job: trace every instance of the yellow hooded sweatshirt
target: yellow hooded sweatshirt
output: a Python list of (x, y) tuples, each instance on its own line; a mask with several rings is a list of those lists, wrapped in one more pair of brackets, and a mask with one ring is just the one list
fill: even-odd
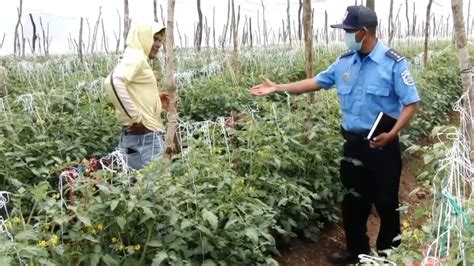
[(104, 82), (104, 87), (109, 99), (115, 107), (117, 116), (120, 123), (124, 126), (131, 126), (132, 124), (141, 122), (147, 129), (157, 132), (166, 132), (161, 117), (162, 108), (160, 97), (155, 76), (148, 62), (148, 56), (150, 52), (154, 41), (153, 38), (154, 34), (164, 29), (156, 23), (152, 23), (144, 25), (140, 25), (130, 31), (127, 38), (127, 47), (124, 52), (123, 57), (113, 71)]

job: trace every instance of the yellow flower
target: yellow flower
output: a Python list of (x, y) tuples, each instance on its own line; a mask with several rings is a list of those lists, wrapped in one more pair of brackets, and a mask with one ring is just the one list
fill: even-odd
[(187, 178), (189, 176), (188, 172), (185, 172), (186, 173), (184, 174)]
[(410, 224), (409, 223), (407, 220), (404, 220), (402, 224), (403, 226), (403, 228), (408, 228)]
[(112, 243), (116, 243), (117, 242), (117, 238), (116, 237), (112, 237), (111, 241)]
[(407, 238), (409, 234), (408, 230), (403, 230), (402, 235), (403, 238)]
[(142, 247), (138, 244), (133, 247), (133, 248), (135, 251), (139, 251), (141, 248)]
[(42, 249), (46, 248), (47, 246), (47, 242), (45, 240), (41, 240), (38, 242), (38, 246)]
[(96, 235), (96, 231), (97, 232), (95, 228), (92, 228), (90, 231), (90, 232), (92, 235)]
[(11, 229), (12, 227), (11, 221), (9, 219), (5, 224), (7, 228)]
[(97, 227), (98, 232), (99, 231), (103, 231), (104, 227), (103, 224), (98, 224)]
[(52, 247), (53, 245), (53, 247), (57, 245), (59, 239), (57, 235), (53, 235), (50, 239), (49, 241), (51, 245)]
[(120, 243), (117, 249), (121, 251), (122, 249), (123, 251), (124, 247), (122, 243)]
[(55, 199), (59, 199), (60, 198), (60, 194), (59, 193), (55, 193), (55, 195), (54, 193), (52, 197)]
[(418, 241), (419, 239), (417, 230), (415, 230), (413, 234), (413, 237), (416, 238), (414, 239)]
[(15, 223), (19, 224), (20, 222), (21, 224), (22, 219), (20, 217), (16, 216), (15, 219)]

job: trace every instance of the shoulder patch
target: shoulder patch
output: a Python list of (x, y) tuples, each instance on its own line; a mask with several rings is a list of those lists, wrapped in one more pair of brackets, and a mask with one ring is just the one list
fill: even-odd
[(409, 70), (407, 69), (401, 73), (401, 76), (404, 84), (408, 86), (414, 86), (414, 80)]
[(343, 58), (353, 54), (356, 52), (353, 50), (349, 50), (347, 51), (346, 51), (339, 56), (339, 58)]
[(387, 56), (397, 62), (399, 62), (404, 59), (406, 58), (399, 53), (393, 49), (389, 49), (385, 54)]

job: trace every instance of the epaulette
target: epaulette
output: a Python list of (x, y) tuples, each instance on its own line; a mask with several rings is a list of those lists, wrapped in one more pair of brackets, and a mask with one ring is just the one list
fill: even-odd
[(346, 51), (339, 56), (339, 58), (343, 58), (350, 55), (354, 54), (356, 52), (353, 50), (349, 50), (347, 51)]
[(385, 54), (387, 56), (397, 62), (399, 62), (404, 59), (406, 58), (399, 53), (393, 49), (389, 49)]

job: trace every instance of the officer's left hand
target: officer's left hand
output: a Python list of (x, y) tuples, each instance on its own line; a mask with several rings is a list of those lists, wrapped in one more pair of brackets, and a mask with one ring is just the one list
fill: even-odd
[(391, 142), (396, 138), (396, 136), (395, 134), (387, 133), (383, 133), (375, 137), (373, 141), (370, 141), (370, 147), (373, 148), (382, 148), (384, 147)]

